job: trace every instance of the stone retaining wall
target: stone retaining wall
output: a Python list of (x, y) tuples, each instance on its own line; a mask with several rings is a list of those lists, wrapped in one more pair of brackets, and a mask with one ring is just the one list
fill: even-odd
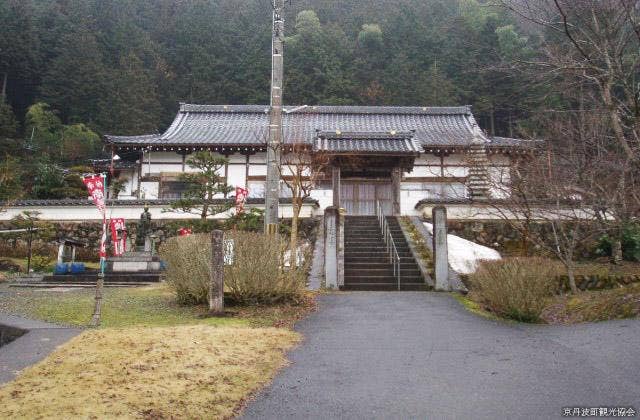
[[(605, 276), (597, 275), (575, 275), (576, 286), (581, 290), (597, 290), (610, 289), (631, 284), (640, 282), (640, 274), (635, 275), (609, 275)], [(562, 291), (570, 291), (568, 276), (563, 275), (558, 277), (558, 281), (560, 282)]]
[[(506, 222), (501, 220), (492, 220), (482, 221), (448, 220), (448, 233), (455, 235), (476, 243), (495, 249), (500, 252), (502, 256), (524, 256), (524, 244), (522, 239), (520, 233)], [(536, 223), (532, 225), (532, 235), (544, 238), (546, 243), (551, 247), (553, 243), (553, 238), (550, 226), (544, 223)], [(578, 258), (590, 258), (596, 246), (595, 240), (591, 241), (583, 241), (577, 249), (576, 254)], [(548, 256), (543, 250), (531, 243), (528, 244), (530, 255)]]

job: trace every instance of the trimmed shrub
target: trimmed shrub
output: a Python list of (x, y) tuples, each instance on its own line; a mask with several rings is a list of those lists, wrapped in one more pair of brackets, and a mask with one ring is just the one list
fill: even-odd
[(234, 260), (232, 265), (225, 267), (225, 284), (232, 299), (240, 303), (261, 304), (270, 304), (282, 302), (297, 302), (302, 296), (306, 287), (306, 281), (310, 258), (306, 254), (300, 266), (293, 268), (287, 266), (285, 259), (285, 254), (286, 241), (281, 237), (277, 240), (261, 233), (245, 232), (231, 232), (230, 236), (234, 241)]
[[(261, 233), (233, 231), (225, 233), (225, 240), (233, 240), (233, 263), (225, 266), (225, 290), (227, 297), (235, 302), (253, 304), (270, 304), (282, 302), (297, 302), (302, 296), (306, 287), (307, 263), (295, 268), (286, 267), (284, 260), (284, 239), (277, 240)], [(160, 247), (160, 255), (167, 264), (166, 279), (175, 292), (177, 301), (182, 304), (207, 304), (210, 271), (211, 247), (209, 233), (171, 238)]]
[(551, 260), (535, 257), (521, 258), (510, 258), (494, 261), (485, 261), (480, 264), (476, 272), (469, 276), (469, 280), (472, 298), (477, 300), (495, 313), (516, 320), (526, 322), (539, 322), (542, 311), (545, 307), (547, 298), (551, 296), (557, 287), (555, 278), (559, 270), (558, 263)]
[(161, 257), (167, 264), (165, 275), (166, 281), (176, 294), (177, 302), (184, 305), (191, 305), (207, 303), (208, 299), (211, 253), (210, 234), (196, 234), (188, 236), (173, 237), (164, 242), (159, 250)]

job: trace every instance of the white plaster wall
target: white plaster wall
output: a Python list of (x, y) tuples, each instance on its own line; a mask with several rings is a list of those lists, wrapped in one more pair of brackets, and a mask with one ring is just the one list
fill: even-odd
[(412, 177), (436, 177), (441, 176), (441, 170), (439, 166), (414, 166), (413, 171), (409, 173), (405, 173), (405, 177), (409, 178)]
[(440, 165), (440, 158), (431, 154), (423, 154), (417, 158), (416, 159), (414, 163), (417, 165)]
[(463, 154), (458, 153), (456, 154), (452, 154), (448, 156), (445, 156), (443, 160), (444, 165), (461, 165), (463, 166), (467, 164), (467, 157)]
[(245, 165), (228, 164), (228, 176), (227, 185), (234, 187), (240, 187), (244, 188), (246, 179), (246, 169)]
[(426, 191), (414, 190), (416, 191), (408, 190), (401, 190), (400, 199), (401, 215), (415, 216), (420, 214), (415, 208), (416, 204), (421, 200), (427, 198), (428, 193)]
[(127, 181), (124, 185), (124, 189), (120, 192), (118, 198), (121, 199), (131, 199), (136, 198), (133, 196), (133, 192), (137, 187), (137, 170), (133, 169), (121, 170), (118, 179), (127, 179)]
[(311, 191), (311, 197), (319, 202), (320, 211), (324, 214), (324, 209), (332, 205), (333, 203), (333, 191), (330, 189), (319, 189)]
[(228, 156), (229, 163), (232, 164), (243, 164), (243, 166), (246, 162), (246, 156), (241, 154), (235, 153), (232, 155)]
[(182, 163), (182, 155), (175, 152), (165, 151), (154, 151), (150, 152), (146, 152), (144, 158), (144, 162), (147, 162), (150, 155), (152, 166), (154, 162), (169, 162)]
[(489, 192), (492, 197), (497, 198), (507, 198), (509, 195), (508, 186), (510, 182), (510, 172), (508, 167), (501, 167), (491, 167), (487, 168), (487, 173), (490, 187)]
[[(182, 173), (182, 163), (166, 164), (152, 164), (151, 174), (156, 174), (156, 175), (164, 173)], [(148, 165), (144, 164), (143, 173), (148, 174)]]
[(141, 198), (150, 199), (155, 199), (159, 198), (159, 182), (141, 182)]
[(445, 166), (444, 169), (444, 176), (447, 177), (466, 177), (468, 174), (468, 168), (465, 166)]
[(266, 164), (266, 152), (260, 152), (253, 155), (250, 155), (250, 163), (253, 164), (257, 164), (255, 163), (262, 164)]

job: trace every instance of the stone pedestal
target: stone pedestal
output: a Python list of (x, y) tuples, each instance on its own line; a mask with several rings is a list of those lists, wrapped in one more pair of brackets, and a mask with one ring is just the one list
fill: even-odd
[(159, 257), (148, 252), (128, 252), (118, 257), (111, 257), (107, 258), (107, 262), (106, 271), (109, 273), (121, 273), (125, 272), (130, 273), (153, 272), (157, 272), (161, 270), (161, 266)]

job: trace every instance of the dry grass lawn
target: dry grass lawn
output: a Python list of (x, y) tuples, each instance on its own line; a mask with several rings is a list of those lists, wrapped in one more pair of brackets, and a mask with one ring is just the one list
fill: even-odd
[(0, 389), (0, 418), (144, 418), (148, 419), (179, 418), (203, 419), (233, 417), (244, 400), (272, 378), (277, 370), (287, 362), (283, 353), (301, 340), (298, 334), (287, 329), (266, 328), (218, 327), (207, 325), (179, 325), (181, 326), (112, 328), (86, 331), (53, 353), (40, 363), (27, 369), (15, 380)]
[(573, 295), (565, 295), (552, 298), (543, 312), (542, 317), (545, 322), (552, 324), (571, 324), (583, 322), (592, 322), (635, 317), (640, 316), (640, 284), (635, 283), (627, 286), (595, 291), (586, 291)]

